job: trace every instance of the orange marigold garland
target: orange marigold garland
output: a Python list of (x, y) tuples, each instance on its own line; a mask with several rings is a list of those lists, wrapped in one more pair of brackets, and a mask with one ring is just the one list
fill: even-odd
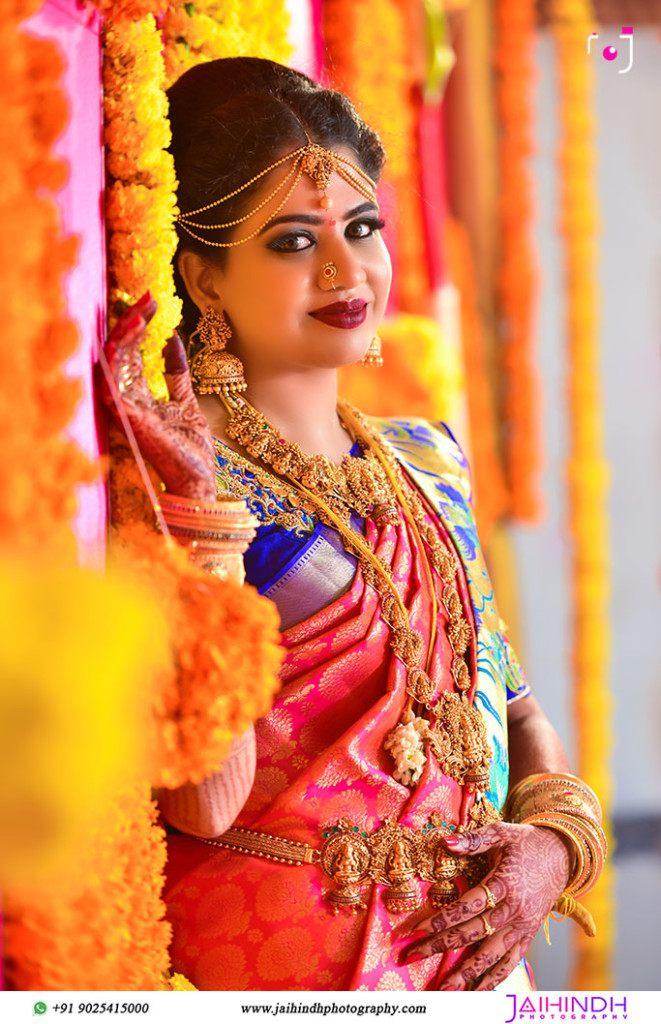
[(7, 899), (5, 930), (11, 984), (18, 990), (150, 991), (169, 988), (168, 978), (170, 926), (164, 919), (164, 906), (160, 897), (166, 856), (164, 831), (156, 825), (156, 812), (147, 783), (132, 785), (103, 808), (96, 829), (89, 835), (89, 845), (80, 849), (74, 871), (64, 884), (31, 891), (26, 901), (15, 893)]
[(106, 197), (106, 213), (108, 233), (110, 309), (116, 299), (135, 301), (149, 288), (158, 304), (158, 311), (148, 327), (143, 352), (145, 373), (157, 397), (165, 397), (166, 391), (162, 375), (162, 347), (181, 317), (181, 303), (175, 293), (171, 264), (177, 242), (174, 226), (176, 182), (172, 157), (166, 150), (171, 138), (167, 110), (167, 98), (163, 90), (165, 78), (161, 37), (152, 14), (136, 22), (109, 18), (105, 25), (103, 74), (106, 158), (109, 181)]
[(0, 89), (13, 99), (0, 120), (0, 144), (4, 153), (0, 168), (0, 271), (3, 283), (3, 330), (8, 341), (3, 350), (0, 432), (3, 439), (3, 456), (0, 471), (0, 536), (14, 556), (49, 556), (63, 560), (75, 557), (75, 542), (68, 524), (75, 510), (74, 486), (93, 476), (88, 460), (73, 443), (62, 441), (61, 432), (72, 416), (81, 391), (78, 382), (65, 376), (62, 367), (77, 345), (76, 325), (67, 317), (61, 279), (74, 263), (77, 240), (62, 238), (58, 213), (50, 195), (66, 180), (66, 164), (51, 154), (51, 145), (66, 124), (67, 106), (58, 84), (64, 66), (56, 46), (18, 32), (18, 25), (38, 8), (39, 2), (14, 2), (0, 22)]
[[(594, 10), (588, 0), (553, 0), (550, 6), (552, 31), (556, 39), (561, 118), (560, 167), (561, 189), (560, 229), (564, 237), (568, 315), (567, 323), (569, 362), (568, 397), (571, 445), (568, 473), (570, 527), (573, 544), (574, 616), (574, 699), (580, 773), (599, 794), (607, 823), (612, 800), (612, 782), (609, 764), (612, 741), (611, 699), (608, 674), (609, 656), (609, 571), (607, 497), (609, 469), (604, 453), (602, 406), (600, 387), (596, 234), (599, 227), (594, 174), (593, 66), (586, 57), (586, 39), (595, 26)], [(585, 901), (598, 924), (597, 937), (589, 940), (579, 929), (574, 931), (577, 953), (571, 987), (580, 990), (611, 990), (614, 926), (612, 867), (608, 863), (598, 885)]]
[[(0, 847), (0, 877), (7, 892), (49, 884), (59, 889), (70, 864), (76, 862), (81, 846), (87, 848), (101, 808), (106, 807), (118, 790), (140, 778), (148, 778), (152, 765), (145, 743), (151, 714), (153, 682), (172, 670), (166, 617), (148, 589), (126, 574), (92, 572), (74, 565), (51, 565), (43, 549), (37, 562), (18, 561), (3, 553), (0, 559), (0, 605), (4, 635), (0, 649), (0, 819), (3, 823)], [(34, 653), (47, 651), (47, 659)]]
[(185, 549), (138, 525), (122, 531), (122, 540), (128, 547), (127, 567), (150, 583), (169, 622), (174, 664), (158, 681), (154, 691), (153, 722), (153, 767), (150, 777), (154, 786), (174, 788), (189, 782), (196, 783), (217, 770), (229, 751), (231, 740), (268, 711), (279, 684), (277, 675), (283, 653), (278, 644), (278, 616), (273, 604), (248, 587), (213, 577), (190, 565)]
[(202, 61), (225, 57), (246, 55), (266, 58), (285, 64), (291, 56), (292, 49), (288, 39), (289, 16), (285, 0), (170, 0), (166, 8), (162, 24), (167, 81), (171, 83), (190, 67)]
[[(152, 784), (172, 788), (188, 782), (197, 782), (216, 769), (228, 752), (230, 741), (268, 711), (278, 684), (278, 672), (284, 653), (279, 646), (278, 616), (273, 604), (250, 588), (206, 574), (189, 563), (184, 548), (154, 532), (154, 513), (136, 462), (122, 436), (115, 428), (111, 432), (110, 508), (115, 537), (115, 560), (151, 588), (169, 623), (173, 658), (170, 670), (159, 678), (153, 690)], [(152, 472), (152, 482), (157, 491), (161, 484)]]
[(533, 342), (536, 271), (532, 251), (531, 226), (532, 206), (531, 185), (527, 162), (532, 150), (532, 95), (533, 73), (532, 53), (536, 12), (535, 0), (497, 0), (494, 9), (495, 28), (494, 64), (497, 71), (496, 99), (500, 128), (499, 160), (500, 196), (498, 208), (500, 251), (497, 291), (503, 383), (503, 412), (505, 423), (505, 451), (512, 515), (527, 522), (540, 515), (539, 475), (540, 455), (540, 434), (538, 391)]
[[(0, 169), (2, 225), (0, 256), (6, 287), (5, 328), (18, 341), (5, 352), (0, 420), (6, 445), (0, 479), (3, 535), (15, 554), (72, 562), (76, 554), (69, 518), (74, 508), (73, 485), (89, 476), (88, 462), (74, 446), (62, 441), (59, 433), (71, 418), (79, 390), (62, 375), (63, 361), (76, 346), (75, 330), (64, 314), (62, 275), (73, 262), (76, 247), (60, 240), (56, 210), (44, 195), (64, 182), (64, 166), (53, 158), (49, 148), (66, 121), (66, 104), (56, 85), (63, 67), (55, 45), (17, 35), (19, 22), (33, 13), (39, 3), (17, 3), (0, 24), (0, 80), (14, 100), (0, 126), (6, 156)], [(104, 801), (99, 826), (90, 830), (65, 885), (45, 885), (27, 895), (15, 886), (6, 893), (5, 949), (14, 987), (28, 989), (88, 989), (141, 990), (187, 986), (184, 979), (167, 979), (169, 931), (160, 898), (164, 860), (163, 832), (155, 825), (155, 813), (146, 782)], [(206, 624), (218, 622), (218, 609), (209, 607), (218, 594), (208, 580), (181, 563), (183, 553), (174, 552), (170, 591), (183, 597)], [(221, 724), (219, 699), (203, 723), (210, 733), (200, 755), (217, 767), (219, 753), (227, 749), (227, 730), (236, 721), (241, 729), (243, 708)], [(126, 129), (128, 166), (133, 152), (143, 145), (147, 175), (155, 172), (165, 136), (143, 132), (120, 115), (116, 129)], [(183, 663), (204, 655), (215, 664), (206, 675), (228, 680), (228, 667), (213, 645), (205, 651), (191, 617), (179, 651)], [(161, 719), (156, 726), (157, 782), (166, 756), (168, 770), (188, 773), (201, 763), (188, 754), (184, 769), (173, 755), (172, 723)], [(276, 665), (279, 655), (271, 645), (261, 664), (262, 647), (256, 652), (259, 666)], [(243, 604), (233, 593), (233, 610), (250, 616), (247, 591)], [(171, 691), (164, 689), (154, 702), (172, 706)], [(121, 147), (115, 147), (117, 173), (123, 173)], [(187, 714), (194, 715), (197, 709), (189, 688)], [(172, 620), (186, 616), (182, 604), (175, 607)], [(153, 22), (148, 22), (147, 43), (154, 43)], [(115, 216), (120, 217), (122, 198), (116, 198)], [(192, 743), (192, 730), (188, 723), (183, 735)], [(275, 686), (275, 666), (267, 684)], [(267, 624), (273, 636), (272, 610)], [(253, 650), (259, 646), (253, 631)]]
[(420, 203), (420, 183), (416, 127), (416, 109), (413, 99), (413, 88), (416, 81), (412, 41), (411, 9), (408, 0), (323, 0), (323, 28), (327, 57), (326, 73), (333, 85), (347, 93), (367, 122), (380, 136), (388, 155), (383, 181), (392, 187), (394, 197), (385, 197), (396, 211), (393, 226), (396, 248), (396, 285), (399, 307), (406, 312), (429, 314), (431, 301), (423, 222)]
[[(17, 2), (0, 23), (0, 79), (4, 93), (13, 97), (0, 123), (4, 156), (0, 173), (0, 211), (4, 225), (0, 238), (0, 260), (5, 288), (4, 328), (13, 342), (3, 354), (3, 397), (0, 407), (0, 426), (3, 436), (0, 527), (4, 543), (28, 563), (37, 553), (41, 562), (74, 563), (75, 544), (69, 521), (75, 506), (73, 485), (90, 477), (89, 463), (75, 446), (62, 440), (61, 431), (71, 418), (79, 394), (77, 384), (67, 379), (62, 366), (76, 345), (76, 331), (65, 313), (62, 278), (74, 259), (75, 245), (61, 239), (57, 211), (47, 192), (63, 183), (66, 173), (62, 164), (52, 156), (50, 147), (66, 122), (66, 103), (58, 85), (63, 66), (56, 44), (27, 37), (17, 30), (21, 22), (36, 11), (38, 2)], [(123, 805), (107, 806), (100, 836), (119, 839), (86, 896), (97, 896), (74, 905), (63, 890), (53, 888), (25, 897), (5, 890), (5, 951), (15, 988), (86, 988), (81, 972), (99, 970), (99, 949), (117, 945), (126, 981), (134, 971), (136, 989), (152, 983), (167, 968), (166, 933), (156, 895), (164, 856), (154, 845), (148, 788), (138, 798), (126, 797)], [(118, 875), (131, 880), (123, 899), (114, 904), (107, 888)], [(148, 949), (151, 969), (143, 972), (144, 960), (131, 955), (140, 947)], [(68, 957), (63, 947), (68, 941), (82, 953)], [(134, 915), (138, 930), (129, 936), (127, 924)], [(91, 938), (83, 956), (81, 944), (85, 937)], [(101, 862), (95, 858), (91, 866), (97, 873)], [(141, 886), (147, 872), (147, 891)]]
[(86, 0), (92, 4), (106, 17), (111, 18), (116, 24), (138, 21), (148, 15), (158, 15), (167, 0)]

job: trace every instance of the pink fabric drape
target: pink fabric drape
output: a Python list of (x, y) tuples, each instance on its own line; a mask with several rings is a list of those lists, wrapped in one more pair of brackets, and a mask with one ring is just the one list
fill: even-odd
[[(443, 774), (432, 756), (417, 787), (411, 790), (392, 779), (392, 760), (383, 747), (384, 739), (400, 720), (406, 698), (406, 669), (390, 650), (390, 632), (382, 617), (379, 598), (373, 588), (365, 586), (360, 568), (349, 593), (283, 635), (287, 651), (282, 690), (271, 712), (257, 724), (257, 772), (254, 788), (236, 825), (320, 847), (322, 830), (346, 816), (362, 829), (374, 831), (388, 818), (421, 829), (434, 811), (455, 824), (466, 812), (460, 787)], [(281, 865), (240, 852), (215, 848), (188, 837), (170, 837), (170, 888), (166, 895), (168, 915), (174, 927), (173, 965), (199, 988), (238, 990), (383, 989), (420, 990), (432, 985), (441, 965), (440, 955), (405, 967), (397, 962), (404, 936), (431, 907), (400, 916), (389, 912), (383, 900), (383, 887), (376, 885), (367, 898), (367, 911), (333, 916), (325, 894), (329, 885), (319, 865)], [(414, 538), (406, 525), (377, 527), (368, 521), (367, 542), (391, 568), (413, 624), (430, 642), (431, 626), (428, 585)], [(430, 672), (441, 690), (455, 687), (449, 668), (453, 660), (441, 613)], [(463, 606), (468, 608), (468, 594), (462, 581)], [(429, 883), (419, 883), (423, 900)], [(441, 532), (437, 519), (428, 519)]]
[[(80, 5), (74, 0), (45, 0), (37, 14), (25, 24), (26, 30), (38, 37), (55, 41), (66, 63), (63, 84), (69, 105), (69, 119), (66, 129), (54, 147), (57, 154), (65, 159), (69, 167), (69, 178), (57, 197), (64, 233), (80, 236), (78, 263), (65, 282), (68, 313), (77, 322), (80, 338), (78, 350), (69, 363), (68, 372), (82, 381), (83, 396), (69, 429), (71, 436), (94, 459), (100, 455), (99, 431), (93, 397), (92, 369), (105, 318), (106, 273), (103, 210), (104, 167), (103, 163), (100, 20), (98, 13), (91, 5)], [(75, 525), (80, 560), (85, 565), (102, 566), (104, 557), (106, 506), (104, 484), (100, 482), (79, 488), (78, 501), (79, 509)]]

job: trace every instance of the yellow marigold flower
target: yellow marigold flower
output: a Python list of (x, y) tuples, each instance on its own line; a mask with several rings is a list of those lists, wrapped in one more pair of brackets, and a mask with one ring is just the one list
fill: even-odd
[(146, 738), (151, 694), (164, 669), (168, 655), (166, 620), (144, 587), (116, 575), (103, 576), (76, 568), (46, 569), (41, 561), (33, 566), (0, 562), (0, 601), (3, 637), (0, 649), (0, 818), (3, 823), (0, 851), (0, 874), (7, 885), (34, 879), (69, 859), (101, 806), (116, 788), (148, 771)]

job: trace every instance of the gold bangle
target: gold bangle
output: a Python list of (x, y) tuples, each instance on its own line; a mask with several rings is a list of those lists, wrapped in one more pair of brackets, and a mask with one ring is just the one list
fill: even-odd
[(527, 777), (515, 786), (509, 795), (506, 810), (508, 819), (516, 823), (535, 823), (557, 829), (567, 836), (574, 846), (577, 857), (576, 867), (569, 882), (567, 894), (576, 896), (588, 891), (594, 886), (601, 872), (607, 852), (607, 841), (601, 825), (601, 810), (596, 794), (581, 780), (567, 774), (538, 773)]
[(594, 791), (582, 780), (568, 773), (536, 773), (523, 778), (509, 793), (505, 810), (505, 819), (511, 821), (520, 820), (525, 812), (524, 807), (532, 803), (532, 809), (536, 809), (534, 805), (543, 793), (548, 802), (567, 800), (572, 796), (578, 799), (581, 807), (590, 809), (594, 818), (600, 823), (602, 817), (600, 803)]
[(235, 515), (242, 517), (249, 515), (245, 501), (232, 495), (222, 493), (214, 500), (193, 499), (174, 495), (164, 491), (159, 495), (159, 506), (164, 513), (172, 512), (197, 518), (201, 515), (219, 516), (223, 518)]
[(556, 788), (568, 787), (580, 793), (592, 803), (596, 811), (600, 811), (599, 801), (593, 790), (581, 779), (568, 773), (535, 773), (524, 778), (510, 791), (509, 798), (510, 802), (518, 800), (521, 795), (533, 789), (550, 786)]
[(549, 828), (563, 834), (570, 842), (574, 850), (576, 860), (564, 891), (573, 892), (579, 889), (584, 882), (588, 879), (591, 873), (591, 862), (586, 844), (582, 841), (581, 837), (568, 823), (549, 817), (540, 815), (525, 822), (526, 824)]
[(178, 537), (181, 537), (183, 541), (196, 539), (208, 543), (213, 544), (217, 542), (245, 540), (246, 535), (246, 531), (226, 530), (198, 528), (187, 525), (183, 526), (177, 523), (172, 523), (166, 519), (166, 522), (172, 534)]
[(188, 550), (191, 561), (198, 566), (219, 576), (225, 575), (223, 566), (227, 555), (243, 554), (255, 535), (258, 522), (249, 510), (245, 501), (222, 493), (217, 501), (183, 498), (163, 492), (160, 499), (160, 507), (166, 524), (173, 537)]
[(597, 824), (601, 823), (601, 814), (592, 803), (576, 793), (569, 793), (565, 790), (561, 791), (545, 788), (527, 795), (513, 806), (511, 810), (511, 820), (524, 820), (532, 814), (550, 811), (564, 811), (571, 814), (576, 814), (588, 818)]
[(531, 816), (526, 820), (525, 824), (535, 824), (557, 829), (568, 837), (574, 846), (577, 853), (578, 861), (577, 866), (566, 888), (567, 894), (575, 898), (591, 890), (601, 874), (607, 850), (606, 839), (602, 829), (588, 818), (579, 818), (573, 815), (548, 813)]

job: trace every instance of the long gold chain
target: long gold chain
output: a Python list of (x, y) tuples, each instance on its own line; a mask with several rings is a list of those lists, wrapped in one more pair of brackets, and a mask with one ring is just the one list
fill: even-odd
[[(285, 442), (270, 423), (243, 398), (222, 397), (229, 414), (226, 434), (244, 446), (250, 455), (269, 464), (278, 475), (288, 480), (326, 524), (338, 530), (345, 547), (359, 558), (365, 582), (374, 587), (381, 600), (382, 614), (391, 631), (391, 648), (407, 670), (407, 703), (404, 711), (402, 728), (412, 719), (415, 702), (421, 704), (436, 719), (435, 728), (426, 733), (446, 772), (463, 784), (465, 774), (480, 762), (482, 766), (475, 776), (484, 781), (485, 740), (473, 737), (476, 754), (466, 766), (450, 747), (463, 745), (462, 731), (478, 734), (482, 728), (466, 698), (472, 680), (465, 657), (473, 637), (456, 584), (457, 562), (435, 530), (425, 520), (424, 505), (415, 490), (407, 484), (395, 456), (355, 408), (344, 402), (338, 406), (339, 417), (366, 454), (362, 460), (348, 456), (342, 461), (346, 471), (347, 458), (354, 463), (373, 462), (368, 479), (378, 481), (378, 501), (364, 493), (350, 493), (337, 468), (326, 456), (307, 456), (298, 445)], [(397, 589), (390, 569), (350, 524), (350, 506), (375, 520), (385, 517), (391, 522), (400, 520), (394, 495), (417, 541), (431, 599), (431, 632), (424, 669), (418, 665), (423, 646), (422, 633), (411, 628), (409, 614)], [(443, 583), (442, 599), (449, 617), (447, 635), (454, 654), (451, 672), (459, 694), (454, 701), (445, 693), (437, 701), (430, 673), (438, 626), (438, 600), (432, 566)], [(373, 472), (376, 464), (381, 472)]]
[[(411, 511), (410, 500), (417, 497), (410, 487), (407, 501), (400, 481), (401, 473), (397, 464), (390, 464), (383, 448), (377, 443), (374, 448), (376, 456), (380, 460), (407, 519), (416, 537), (421, 554), (429, 591), (432, 596), (432, 615), (431, 632), (426, 669), (428, 675), (431, 668), (431, 662), (437, 634), (438, 606), (435, 587), (431, 569), (417, 522)], [(359, 412), (348, 403), (342, 403), (342, 415), (346, 424), (351, 426), (353, 435), (360, 441), (369, 446), (376, 438), (375, 434), (371, 433)], [(418, 512), (423, 512), (421, 506)]]

